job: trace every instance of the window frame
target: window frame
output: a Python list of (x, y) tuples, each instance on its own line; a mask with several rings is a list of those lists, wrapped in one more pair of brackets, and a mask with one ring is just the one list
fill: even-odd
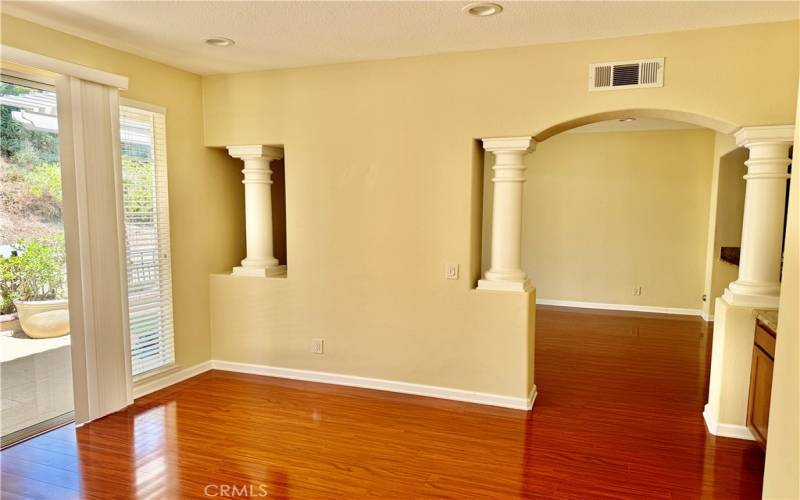
[[(134, 392), (136, 392), (136, 384), (165, 373), (179, 369), (177, 362), (175, 343), (174, 312), (174, 306), (172, 280), (172, 259), (171, 238), (169, 241), (169, 265), (170, 281), (169, 298), (172, 317), (173, 318), (171, 331), (172, 357), (170, 362), (166, 364), (146, 371), (138, 374), (132, 374), (132, 378), (134, 385)], [(164, 129), (164, 143), (166, 146), (167, 138), (166, 128), (167, 112), (165, 107), (124, 97), (119, 97), (120, 113), (120, 119), (122, 116), (122, 107), (127, 107), (157, 114), (163, 115), (165, 124)], [(167, 214), (169, 214), (168, 171), (168, 163), (162, 167), (165, 169), (164, 176), (167, 180), (167, 184), (165, 189), (167, 208)], [(133, 356), (134, 350), (131, 344), (130, 355), (132, 368), (133, 366)], [(127, 234), (126, 232), (125, 248), (126, 250), (126, 276), (127, 274)], [(121, 134), (120, 135), (120, 157), (122, 161)], [(167, 219), (167, 231), (171, 234), (171, 228)], [(125, 202), (123, 194), (123, 207)], [(130, 305), (128, 312), (128, 316), (130, 313)], [(159, 166), (155, 164), (157, 170)], [(167, 155), (165, 151), (165, 160)]]

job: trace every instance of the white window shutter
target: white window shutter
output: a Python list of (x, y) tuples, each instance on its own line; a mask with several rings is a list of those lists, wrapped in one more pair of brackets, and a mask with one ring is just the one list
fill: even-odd
[(134, 377), (174, 366), (174, 341), (168, 197), (165, 113), (142, 107), (123, 105), (120, 109), (120, 130), (123, 182), (123, 200), (126, 241), (129, 319), (131, 341), (132, 373)]

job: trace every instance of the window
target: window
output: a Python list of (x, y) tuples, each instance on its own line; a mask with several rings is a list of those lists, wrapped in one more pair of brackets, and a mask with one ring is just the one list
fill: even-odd
[(132, 372), (135, 377), (152, 371), (174, 366), (173, 322), (167, 174), (165, 127), (165, 114), (162, 110), (124, 100), (120, 110), (120, 147), (122, 159), (123, 197), (127, 267), (129, 318), (131, 341)]

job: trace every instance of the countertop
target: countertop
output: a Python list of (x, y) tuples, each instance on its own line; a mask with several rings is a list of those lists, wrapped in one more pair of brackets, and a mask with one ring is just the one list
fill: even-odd
[(776, 333), (777, 333), (778, 319), (778, 309), (757, 309), (752, 312), (756, 317), (759, 320)]

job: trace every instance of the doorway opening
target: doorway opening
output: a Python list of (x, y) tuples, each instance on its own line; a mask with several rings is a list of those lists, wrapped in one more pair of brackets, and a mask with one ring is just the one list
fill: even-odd
[[(715, 149), (718, 134), (702, 126), (664, 118), (626, 117), (596, 122), (559, 132), (538, 143), (535, 150), (525, 156), (526, 178), (523, 193), (521, 267), (537, 290), (537, 303), (562, 306), (697, 315), (702, 313)], [(482, 266), (484, 273), (489, 265), (492, 224), (492, 153), (484, 157)]]

